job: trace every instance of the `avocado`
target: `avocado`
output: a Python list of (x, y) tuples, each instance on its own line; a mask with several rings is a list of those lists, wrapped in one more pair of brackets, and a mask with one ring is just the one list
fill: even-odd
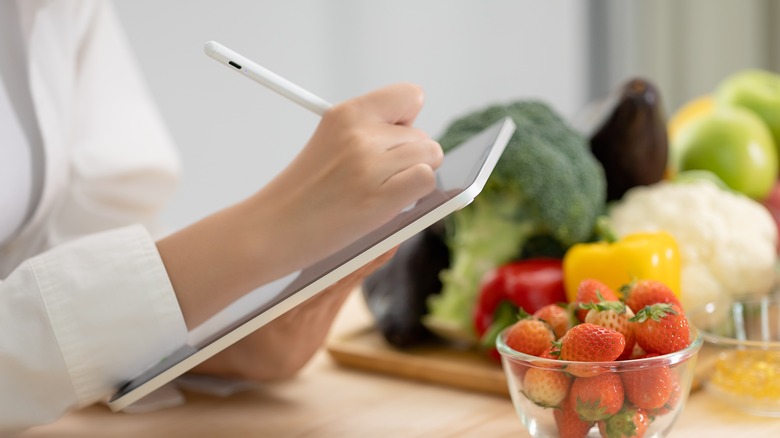
[(669, 150), (666, 123), (659, 90), (649, 81), (641, 78), (634, 78), (625, 83), (614, 96), (614, 106), (605, 121), (598, 127), (590, 138), (591, 151), (604, 167), (607, 184), (607, 201), (619, 200), (632, 187), (656, 183), (662, 179), (667, 167)]
[(427, 311), (427, 297), (441, 291), (440, 271), (449, 266), (449, 251), (444, 239), (445, 230), (444, 222), (440, 221), (402, 243), (392, 259), (364, 280), (362, 290), (367, 307), (374, 318), (376, 328), (391, 345), (398, 347), (408, 347), (429, 338), (431, 334), (421, 322), (422, 317)]

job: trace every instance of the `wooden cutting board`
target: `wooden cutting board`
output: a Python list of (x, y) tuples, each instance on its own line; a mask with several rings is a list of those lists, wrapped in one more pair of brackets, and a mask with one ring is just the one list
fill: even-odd
[(455, 348), (448, 344), (432, 343), (401, 350), (391, 346), (373, 327), (366, 327), (329, 340), (326, 349), (336, 362), (344, 366), (406, 378), (419, 381), (435, 383), (463, 389), (508, 396), (507, 383), (500, 364), (473, 350)]
[[(458, 349), (447, 343), (432, 343), (401, 350), (390, 345), (377, 330), (369, 326), (345, 334), (330, 340), (326, 347), (328, 352), (336, 362), (343, 366), (415, 380), (486, 393), (509, 396), (506, 380), (500, 365), (476, 351), (468, 349)], [(698, 356), (692, 391), (699, 389), (714, 365), (715, 355), (705, 349)]]

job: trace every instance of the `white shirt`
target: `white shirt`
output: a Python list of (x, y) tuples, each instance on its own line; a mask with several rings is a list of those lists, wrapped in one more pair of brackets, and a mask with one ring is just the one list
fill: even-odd
[(93, 403), (111, 394), (121, 382), (134, 376), (186, 342), (187, 331), (171, 285), (155, 245), (155, 215), (173, 193), (179, 172), (178, 159), (168, 134), (144, 87), (109, 3), (98, 1), (77, 1), (16, 0), (27, 58), (30, 91), (45, 153), (43, 185), (37, 205), (27, 221), (10, 240), (0, 246), (0, 348), (0, 436), (38, 424), (53, 421), (69, 409)]

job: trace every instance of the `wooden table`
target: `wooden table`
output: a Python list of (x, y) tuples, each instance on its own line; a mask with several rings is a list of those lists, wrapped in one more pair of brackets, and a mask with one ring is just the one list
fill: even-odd
[[(476, 437), (528, 437), (527, 433), (519, 421), (508, 398), (412, 381), (340, 367), (322, 350), (295, 380), (284, 383), (266, 386), (224, 397), (186, 393), (187, 403), (181, 406), (144, 414), (113, 414), (105, 406), (97, 405), (69, 414), (52, 424), (31, 429), (19, 436), (24, 438), (43, 437), (228, 437)], [(692, 395), (671, 436), (688, 438), (739, 437), (780, 437), (780, 419), (754, 417), (736, 412), (708, 398), (706, 393), (699, 391)], [(347, 302), (331, 331), (334, 336), (360, 327), (371, 321), (360, 296), (357, 292)]]

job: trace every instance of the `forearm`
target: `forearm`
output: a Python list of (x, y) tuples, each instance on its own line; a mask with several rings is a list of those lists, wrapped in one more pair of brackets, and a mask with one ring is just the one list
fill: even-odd
[(343, 303), (357, 284), (354, 280), (318, 294), (222, 352), (193, 369), (194, 373), (215, 375), (229, 377), (239, 377), (266, 382), (289, 378), (302, 368), (323, 344), (331, 325)]
[(262, 285), (300, 268), (301, 263), (292, 252), (284, 249), (295, 245), (295, 236), (289, 220), (285, 220), (286, 209), (277, 201), (264, 207), (264, 199), (270, 194), (259, 192), (245, 201), (220, 211), (157, 242), (157, 246), (174, 289), (188, 328), (192, 329), (241, 296)]
[(373, 272), (393, 256), (395, 249), (369, 263), (351, 275), (278, 318), (213, 358), (196, 367), (193, 371), (198, 373), (247, 378), (260, 381), (270, 381), (288, 378), (296, 373), (318, 350), (328, 334), (328, 330), (346, 299), (360, 284), (365, 277)]

